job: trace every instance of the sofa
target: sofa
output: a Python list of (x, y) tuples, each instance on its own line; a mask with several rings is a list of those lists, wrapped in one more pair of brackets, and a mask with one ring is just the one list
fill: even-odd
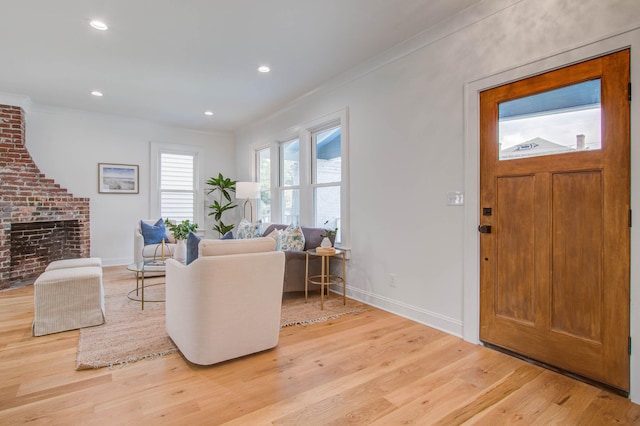
[(262, 237), (242, 240), (202, 240), (199, 245), (199, 257), (187, 266), (171, 258), (166, 261), (166, 327), (167, 333), (187, 360), (197, 365), (209, 365), (273, 348), (278, 344), (280, 325), (285, 254), (275, 250), (276, 241), (271, 238)]
[[(324, 228), (300, 227), (305, 238), (305, 242), (304, 251), (285, 251), (285, 266), (283, 292), (290, 292), (305, 291), (306, 254), (305, 251), (319, 247), (326, 231)], [(321, 262), (319, 257), (313, 256), (309, 262), (309, 275), (319, 275), (321, 272)], [(287, 228), (287, 225), (281, 224), (271, 224), (264, 230), (262, 235), (267, 236), (275, 229), (283, 230)], [(331, 263), (332, 274), (337, 275), (341, 275), (340, 265), (336, 262)], [(308, 289), (314, 291), (314, 287), (320, 289), (316, 285)], [(335, 236), (330, 238), (333, 245)]]

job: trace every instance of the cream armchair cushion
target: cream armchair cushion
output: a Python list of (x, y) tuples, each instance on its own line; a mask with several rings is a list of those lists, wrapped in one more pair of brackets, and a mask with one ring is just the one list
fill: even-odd
[[(134, 230), (134, 262), (146, 261), (147, 260), (152, 260), (154, 256), (161, 257), (161, 244), (151, 244), (145, 246), (143, 236), (140, 227), (140, 222), (138, 222)], [(167, 236), (169, 240), (166, 248), (169, 253), (174, 253), (176, 245), (175, 239), (172, 233), (167, 228)], [(158, 220), (147, 219), (143, 219), (144, 222), (152, 225)], [(170, 255), (165, 252), (165, 257), (170, 257)]]
[(167, 261), (166, 276), (166, 331), (187, 360), (198, 365), (209, 365), (272, 348), (278, 344), (279, 337), (284, 269), (284, 252), (275, 251), (275, 241), (270, 238), (258, 238), (249, 240), (203, 240), (200, 244), (200, 257), (187, 266), (172, 259)]

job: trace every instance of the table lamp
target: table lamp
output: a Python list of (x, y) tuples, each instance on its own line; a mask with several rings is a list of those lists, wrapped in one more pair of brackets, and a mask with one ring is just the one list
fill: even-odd
[(250, 222), (253, 222), (253, 211), (251, 199), (256, 199), (260, 197), (260, 184), (257, 182), (236, 182), (236, 199), (245, 199), (243, 210), (243, 217), (246, 217), (246, 206), (249, 202), (250, 210)]

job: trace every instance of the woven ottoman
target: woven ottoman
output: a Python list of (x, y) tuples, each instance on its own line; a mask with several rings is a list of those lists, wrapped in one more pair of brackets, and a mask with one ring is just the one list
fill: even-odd
[(81, 267), (90, 266), (94, 266), (101, 267), (102, 265), (101, 258), (95, 257), (90, 258), (80, 258), (59, 260), (51, 262), (46, 268), (45, 271)]
[(104, 305), (104, 292), (102, 282), (102, 268), (95, 266), (80, 266), (46, 271), (40, 275), (34, 284), (34, 321), (32, 331), (34, 336), (38, 336), (91, 326), (103, 324), (105, 316)]

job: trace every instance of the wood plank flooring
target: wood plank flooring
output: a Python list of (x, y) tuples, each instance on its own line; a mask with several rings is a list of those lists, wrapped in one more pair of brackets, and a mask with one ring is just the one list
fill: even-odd
[[(30, 424), (173, 424), (295, 425), (498, 424), (559, 424), (563, 425), (640, 424), (640, 407), (621, 397), (487, 348), (467, 343), (458, 338), (374, 308), (358, 315), (351, 315), (305, 327), (287, 327), (282, 330), (279, 346), (273, 350), (209, 367), (191, 365), (178, 353), (157, 359), (140, 361), (121, 368), (74, 371), (78, 330), (39, 337), (30, 336), (33, 313), (33, 286), (0, 293), (0, 425)], [(124, 267), (105, 267), (105, 283), (131, 275)]]

